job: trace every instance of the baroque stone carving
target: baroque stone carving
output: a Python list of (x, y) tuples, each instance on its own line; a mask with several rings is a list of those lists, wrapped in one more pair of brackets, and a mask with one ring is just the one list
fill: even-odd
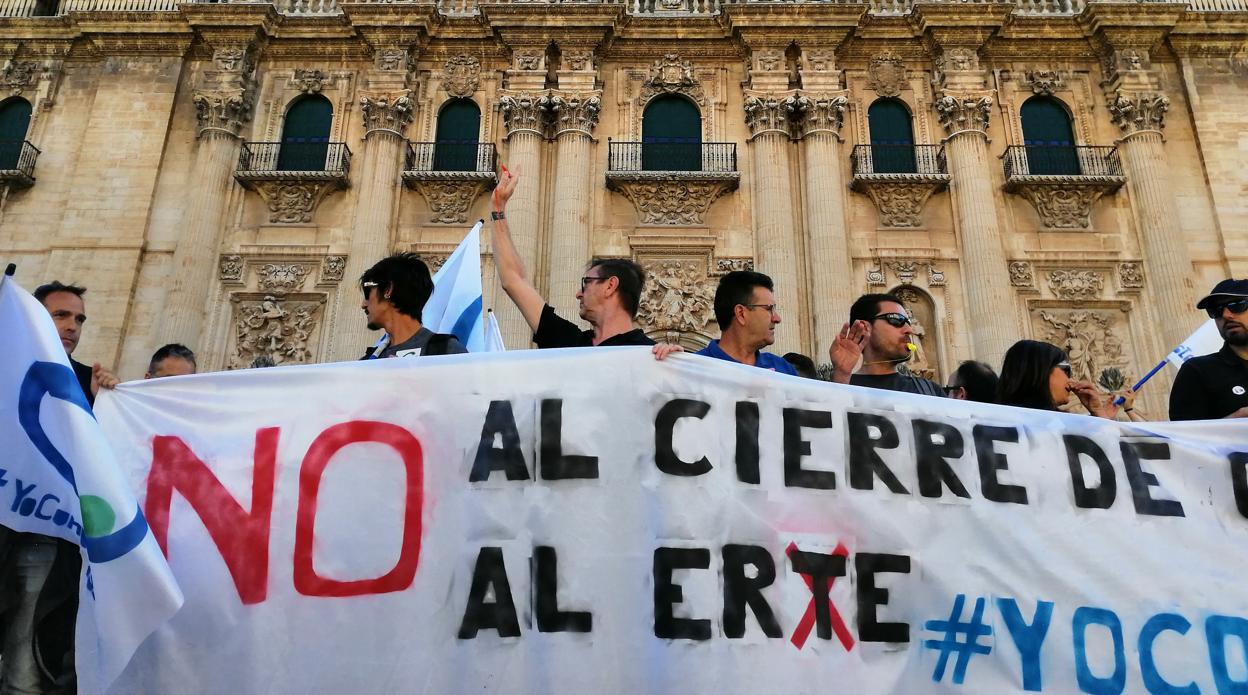
[(33, 62), (10, 60), (0, 72), (0, 87), (8, 91), (15, 96), (21, 95), (23, 91), (32, 87), (36, 82), (39, 65)]
[(926, 201), (944, 183), (922, 182), (888, 181), (856, 186), (856, 190), (865, 190), (877, 208), (881, 227), (916, 228), (922, 226), (922, 212)]
[(1059, 346), (1065, 350), (1072, 368), (1072, 378), (1095, 383), (1102, 371), (1109, 368), (1125, 369), (1129, 363), (1124, 351), (1122, 311), (1114, 309), (1093, 309), (1061, 310), (1038, 310), (1033, 319), (1037, 334), (1041, 339)]
[(720, 275), (735, 271), (753, 271), (755, 266), (753, 258), (718, 258), (715, 264), (715, 274)]
[(311, 271), (311, 267), (306, 265), (294, 263), (266, 263), (259, 268), (257, 274), (258, 284), (261, 290), (284, 294), (297, 291), (302, 288), (305, 279)]
[(325, 81), (329, 78), (326, 73), (318, 69), (295, 69), (293, 74), (292, 83), (295, 88), (305, 94), (318, 94), (322, 91)]
[(596, 94), (583, 94), (554, 92), (549, 96), (550, 110), (554, 118), (554, 137), (566, 132), (580, 132), (590, 137), (598, 122), (602, 99)]
[(449, 258), (451, 254), (445, 253), (420, 253), (421, 260), (425, 262), (428, 267), (431, 274), (434, 274), (439, 271)]
[(650, 71), (650, 76), (643, 82), (640, 99), (643, 104), (659, 94), (679, 93), (689, 97), (704, 107), (706, 102), (704, 91), (697, 79), (692, 63), (687, 60), (681, 60), (677, 54), (666, 54), (663, 58), (656, 60)]
[(645, 264), (647, 283), (638, 307), (638, 321), (649, 330), (701, 332), (713, 317), (714, 288), (700, 265), (696, 261), (666, 260)]
[(377, 130), (391, 131), (401, 136), (413, 118), (413, 106), (410, 90), (401, 90), (397, 94), (383, 93), (360, 96), (360, 104), (366, 132)]
[(316, 208), (327, 193), (343, 184), (339, 181), (277, 181), (257, 181), (250, 184), (266, 203), (270, 213), (269, 219), (270, 223), (284, 223), (291, 224), (311, 222)]
[(378, 70), (385, 71), (397, 71), (408, 69), (409, 57), (407, 49), (395, 47), (379, 50), (375, 56), (375, 65)]
[(1036, 210), (1044, 227), (1054, 229), (1087, 229), (1091, 224), (1091, 212), (1094, 203), (1106, 193), (1116, 189), (1122, 185), (1121, 180), (1112, 182), (1076, 182), (1051, 184), (1043, 183), (1023, 183), (1007, 186), (1007, 190), (1016, 191), (1026, 198)]
[(267, 356), (276, 364), (293, 364), (310, 362), (313, 357), (311, 337), (318, 327), (324, 301), (323, 297), (312, 300), (285, 300), (278, 296), (266, 295), (261, 298), (251, 299), (231, 298), (235, 302), (234, 315), (235, 347), (230, 369), (246, 368), (258, 357)]
[(1022, 84), (1030, 88), (1034, 94), (1043, 95), (1051, 95), (1055, 92), (1065, 87), (1065, 80), (1062, 74), (1053, 70), (1031, 70), (1025, 72)]
[(707, 180), (664, 175), (650, 176), (639, 175), (635, 177), (614, 177), (608, 180), (608, 187), (623, 194), (632, 202), (638, 213), (641, 224), (697, 226), (704, 224), (705, 216), (712, 203), (727, 192), (736, 188), (738, 177), (723, 177)]
[(234, 135), (238, 135), (244, 123), (250, 119), (253, 105), (253, 97), (251, 89), (246, 88), (220, 90), (206, 90), (196, 91), (191, 98), (195, 107), (198, 126), (201, 135), (206, 131), (223, 131)]
[(788, 110), (785, 104), (785, 100), (769, 94), (750, 94), (745, 97), (744, 107), (746, 123), (750, 130), (752, 138), (767, 132), (781, 132), (788, 136)]
[(467, 222), (470, 208), (486, 187), (488, 181), (480, 180), (430, 180), (415, 181), (412, 185), (420, 192), (427, 202), (432, 212), (431, 222), (443, 224), (462, 224)]
[(214, 67), (218, 70), (228, 72), (250, 72), (250, 68), (247, 49), (245, 46), (224, 46), (214, 51), (213, 58)]
[(542, 53), (535, 51), (515, 51), (513, 58), (515, 69), (526, 71), (537, 71), (542, 69), (543, 57)]
[(784, 62), (784, 56), (782, 52), (778, 50), (763, 49), (753, 52), (755, 64), (757, 70), (765, 72), (772, 72), (780, 70)]
[(1055, 270), (1048, 273), (1048, 283), (1050, 288), (1056, 296), (1062, 299), (1077, 300), (1093, 299), (1099, 297), (1103, 291), (1104, 281), (1103, 275), (1099, 272), (1091, 270)]
[(342, 255), (331, 255), (325, 257), (322, 263), (321, 274), (321, 282), (340, 282), (344, 276), (347, 261), (347, 257)]
[(872, 57), (868, 66), (868, 86), (882, 97), (894, 97), (899, 95), (906, 84), (906, 71), (904, 62), (900, 56), (891, 52), (885, 52)]
[(887, 267), (893, 270), (900, 282), (904, 284), (912, 284), (917, 274), (917, 269), (919, 264), (913, 261), (899, 260), (895, 260), (887, 262)]
[(942, 287), (946, 285), (946, 280), (944, 271), (937, 269), (933, 264), (928, 264), (928, 287)]
[(594, 69), (592, 52), (584, 51), (582, 52), (568, 53), (563, 56), (563, 60), (569, 67), (572, 71), (591, 71)]
[(1143, 287), (1144, 281), (1144, 276), (1141, 262), (1128, 261), (1119, 263), (1118, 268), (1121, 287), (1124, 289), (1139, 289)]
[(835, 54), (830, 51), (813, 50), (802, 53), (806, 63), (806, 67), (810, 72), (819, 73), (828, 72), (832, 71), (835, 64)]
[(467, 54), (460, 54), (447, 60), (444, 66), (442, 86), (450, 96), (463, 98), (471, 96), (479, 87), (480, 63), (478, 59)]
[(1009, 263), (1008, 269), (1011, 285), (1016, 287), (1029, 288), (1035, 288), (1033, 268), (1031, 263), (1023, 261), (1013, 261)]
[(886, 277), (881, 262), (877, 259), (872, 267), (867, 268), (866, 279), (869, 286), (882, 286), (886, 285)]
[(219, 260), (219, 276), (222, 281), (236, 282), (241, 281), (243, 270), (243, 261), (241, 255), (222, 255)]
[(830, 132), (839, 136), (843, 123), (844, 112), (849, 100), (844, 95), (814, 95), (800, 94), (786, 98), (785, 103), (789, 112), (794, 115), (802, 136), (804, 137), (817, 132)]
[(991, 97), (986, 95), (955, 95), (944, 92), (934, 103), (942, 127), (951, 135), (960, 132), (970, 130), (986, 133), (989, 127), (990, 113), (993, 101)]
[(1110, 101), (1108, 108), (1114, 122), (1126, 136), (1143, 131), (1158, 131), (1164, 128), (1164, 118), (1170, 104), (1168, 97), (1155, 93), (1131, 94), (1119, 91)]
[(499, 100), (505, 128), (509, 137), (518, 132), (532, 132), (540, 135), (544, 135), (546, 115), (550, 106), (550, 97), (546, 92), (539, 93), (523, 93), (505, 94)]

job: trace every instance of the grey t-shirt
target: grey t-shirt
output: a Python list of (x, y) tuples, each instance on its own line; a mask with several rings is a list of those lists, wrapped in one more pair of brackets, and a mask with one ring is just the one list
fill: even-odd
[[(421, 355), (435, 333), (423, 327), (410, 338), (402, 343), (389, 345), (377, 356), (378, 358), (401, 357), (411, 357)], [(444, 354), (459, 354), (468, 352), (456, 338), (452, 337), (448, 341)]]
[(855, 374), (851, 376), (850, 384), (858, 386), (940, 397), (945, 397), (942, 387), (930, 380), (919, 377), (897, 373), (885, 375), (877, 375)]

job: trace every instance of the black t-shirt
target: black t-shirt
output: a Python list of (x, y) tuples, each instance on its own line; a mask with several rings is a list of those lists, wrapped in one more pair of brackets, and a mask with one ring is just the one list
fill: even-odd
[(945, 397), (944, 391), (941, 386), (930, 380), (919, 377), (897, 373), (881, 375), (853, 374), (850, 379), (851, 385), (940, 397)]
[(76, 361), (71, 356), (70, 360), (71, 366), (83, 391), (89, 405), (93, 407), (94, 403), (94, 396), (91, 390), (91, 385), (93, 369), (92, 367)]
[[(545, 305), (543, 309), (537, 330), (533, 337), (534, 343), (541, 349), (552, 348), (585, 347), (593, 346), (593, 330), (581, 330), (579, 326), (559, 316), (550, 305)], [(655, 345), (655, 341), (646, 336), (642, 330), (636, 328), (630, 331), (612, 336), (601, 342), (598, 346), (620, 346), (641, 345), (650, 346)]]
[(1241, 408), (1248, 406), (1248, 362), (1236, 354), (1229, 345), (1225, 345), (1218, 353), (1192, 358), (1181, 367), (1172, 387), (1169, 403), (1169, 415), (1171, 420), (1198, 420), (1223, 418)]

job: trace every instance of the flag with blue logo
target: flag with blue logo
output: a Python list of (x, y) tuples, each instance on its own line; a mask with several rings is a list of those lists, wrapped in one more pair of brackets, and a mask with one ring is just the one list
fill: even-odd
[(479, 221), (433, 277), (434, 290), (422, 313), (422, 324), (436, 333), (454, 334), (469, 352), (486, 352), (497, 350), (496, 341), (487, 340), (483, 303), (480, 243), (480, 233), (484, 222)]
[(79, 692), (102, 693), (120, 675), (141, 643), (180, 608), (184, 598), (140, 509), (129, 480), (125, 477), (87, 402), (47, 310), (10, 277), (0, 276), (0, 425), (0, 438), (6, 453), (0, 461), (0, 524), (13, 530), (53, 536), (80, 545), (84, 560), (76, 638), (76, 659)]
[(1180, 368), (1184, 363), (1193, 357), (1207, 355), (1218, 351), (1223, 346), (1223, 340), (1213, 319), (1209, 319), (1170, 353), (1166, 358), (1176, 369)]

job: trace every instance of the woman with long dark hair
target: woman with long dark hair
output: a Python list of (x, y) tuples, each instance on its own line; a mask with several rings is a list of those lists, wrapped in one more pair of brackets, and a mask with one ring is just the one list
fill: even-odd
[(1044, 410), (1056, 410), (1068, 401), (1070, 394), (1074, 394), (1092, 415), (1113, 420), (1119, 409), (1099, 393), (1093, 384), (1071, 379), (1071, 366), (1064, 351), (1050, 343), (1031, 340), (1020, 340), (1006, 352), (999, 377), (998, 394), (1000, 404)]

